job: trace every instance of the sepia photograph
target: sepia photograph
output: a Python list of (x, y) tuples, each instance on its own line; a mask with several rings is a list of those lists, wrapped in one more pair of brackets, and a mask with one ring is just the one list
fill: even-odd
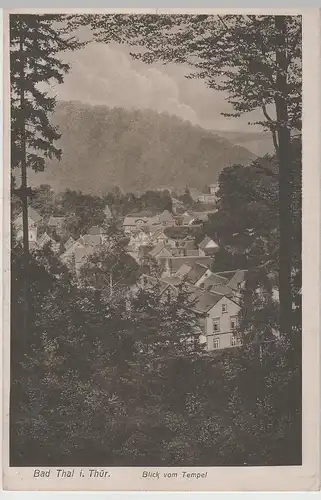
[(122, 467), (148, 468), (302, 466), (302, 15), (115, 13), (73, 13), (9, 13), (10, 123), (10, 362), (9, 467), (33, 469), (33, 477), (44, 475), (53, 468), (64, 472), (87, 466), (93, 471)]

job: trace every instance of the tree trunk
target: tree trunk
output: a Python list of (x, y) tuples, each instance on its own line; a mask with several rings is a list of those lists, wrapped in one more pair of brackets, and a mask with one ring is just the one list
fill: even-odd
[(278, 34), (278, 47), (276, 51), (276, 63), (277, 67), (276, 86), (276, 94), (275, 98), (277, 121), (278, 148), (279, 172), (279, 229), (280, 235), (279, 258), (279, 286), (280, 308), (280, 331), (281, 335), (290, 336), (292, 332), (292, 296), (291, 283), (292, 261), (292, 174), (291, 141), (290, 130), (288, 126), (288, 116), (287, 99), (288, 95), (287, 72), (286, 35), (286, 20), (285, 16), (275, 16), (275, 24)]

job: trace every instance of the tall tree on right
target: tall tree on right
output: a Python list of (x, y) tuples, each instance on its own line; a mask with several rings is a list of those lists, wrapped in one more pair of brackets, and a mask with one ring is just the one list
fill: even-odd
[(141, 52), (135, 51), (131, 56), (148, 64), (161, 60), (165, 63), (187, 64), (195, 70), (191, 73), (187, 70), (186, 77), (203, 79), (208, 87), (225, 93), (234, 111), (225, 116), (236, 117), (259, 108), (262, 110), (262, 120), (255, 123), (270, 131), (279, 162), (279, 216), (280, 238), (279, 263), (279, 287), (281, 308), (280, 323), (280, 330), (283, 335), (292, 335), (292, 296), (291, 292), (292, 248), (293, 239), (291, 206), (292, 202), (292, 158), (291, 135), (301, 132), (301, 109), (302, 93), (301, 89), (302, 27), (302, 16), (206, 15), (118, 15), (96, 15), (82, 16), (79, 24), (91, 24), (96, 41), (108, 43), (114, 41), (144, 48)]

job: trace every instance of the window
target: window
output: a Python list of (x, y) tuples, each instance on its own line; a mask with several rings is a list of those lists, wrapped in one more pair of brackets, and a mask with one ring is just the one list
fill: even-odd
[(227, 304), (223, 304), (222, 307), (222, 311), (223, 315), (225, 313), (227, 313)]
[(231, 338), (231, 346), (236, 346), (238, 343), (237, 338), (234, 334)]
[(218, 319), (213, 319), (213, 329), (214, 333), (220, 332), (220, 320)]
[(214, 338), (213, 341), (213, 348), (215, 349), (219, 349), (220, 345), (220, 339), (218, 338)]
[(231, 317), (230, 322), (230, 327), (231, 331), (234, 331), (237, 327), (237, 318), (233, 317)]

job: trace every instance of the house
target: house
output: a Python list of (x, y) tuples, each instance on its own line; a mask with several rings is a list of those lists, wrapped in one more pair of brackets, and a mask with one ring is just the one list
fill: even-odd
[(106, 232), (99, 226), (92, 226), (87, 230), (87, 234), (92, 235), (102, 235)]
[(193, 215), (193, 220), (192, 224), (194, 224), (197, 222), (204, 224), (206, 221), (207, 223), (209, 219), (209, 215), (210, 215), (216, 212), (214, 211), (208, 211), (204, 212), (194, 211), (191, 214), (192, 217)]
[(42, 248), (46, 245), (50, 244), (51, 248), (54, 251), (52, 252), (58, 253), (60, 249), (60, 243), (56, 241), (45, 232), (42, 235), (37, 242), (37, 244), (38, 248)]
[(202, 194), (201, 191), (195, 188), (189, 188), (189, 191), (191, 196), (193, 200), (193, 201), (197, 202), (199, 197), (203, 195)]
[(48, 223), (48, 227), (56, 232), (56, 234), (61, 234), (61, 232), (62, 232), (65, 219), (63, 216), (50, 216)]
[(175, 198), (171, 197), (172, 205), (172, 209), (174, 214), (177, 214), (182, 212), (183, 210), (184, 212), (184, 203), (181, 201)]
[(210, 184), (204, 191), (197, 196), (197, 201), (204, 204), (214, 204), (216, 203), (217, 197), (218, 185), (216, 184)]
[(137, 284), (133, 287), (132, 286), (132, 291), (136, 291), (142, 288), (145, 289), (153, 289), (158, 286), (159, 292), (162, 295), (166, 291), (171, 291), (171, 293), (176, 294), (177, 290), (174, 285), (162, 279), (160, 280), (156, 278), (149, 275), (143, 274), (139, 277)]
[(219, 249), (219, 247), (210, 237), (206, 236), (205, 237), (198, 245), (198, 249), (199, 248), (202, 255), (212, 255), (218, 251)]
[[(200, 342), (204, 344), (206, 351), (211, 351), (240, 346), (241, 342), (235, 333), (237, 328), (238, 320), (238, 315), (240, 311), (240, 305), (235, 301), (223, 294), (208, 292), (187, 283), (186, 290), (189, 294), (191, 302), (191, 309), (199, 318), (199, 326)], [(158, 286), (161, 296), (167, 291), (174, 294), (179, 292), (177, 288), (181, 283), (181, 279), (177, 276), (165, 276), (159, 279), (146, 275), (142, 275), (139, 279), (136, 290), (140, 287), (146, 288)]]
[(210, 275), (211, 272), (208, 266), (196, 261), (194, 265), (193, 265), (191, 269), (185, 276), (186, 281), (196, 286), (197, 286), (200, 280)]
[(176, 244), (174, 248), (172, 248), (172, 252), (173, 256), (197, 256), (201, 255), (199, 249), (195, 246), (194, 241), (187, 238), (187, 239), (184, 240), (180, 242), (176, 242)]
[(139, 227), (143, 227), (144, 226), (149, 222), (149, 218), (148, 217), (136, 216), (126, 216), (123, 222), (123, 226), (124, 232), (128, 234), (135, 230)]
[(162, 268), (167, 270), (165, 271), (171, 275), (175, 275), (177, 272), (184, 264), (189, 266), (192, 268), (197, 264), (202, 264), (207, 267), (211, 267), (212, 259), (208, 257), (190, 256), (173, 256), (171, 257), (158, 257)]
[(208, 186), (209, 192), (210, 194), (215, 195), (216, 195), (218, 190), (219, 190), (219, 185), (217, 184), (211, 184)]
[(155, 231), (153, 231), (149, 239), (150, 244), (162, 243), (164, 244), (168, 242), (168, 238), (165, 234), (163, 228), (164, 227), (160, 227)]
[(79, 239), (72, 244), (71, 241), (68, 249), (60, 256), (60, 258), (64, 264), (78, 272), (81, 267), (84, 263), (87, 257), (102, 248), (103, 238), (102, 234), (89, 234), (87, 233), (79, 238)]
[(177, 277), (182, 280), (184, 279), (187, 274), (191, 271), (192, 268), (193, 267), (187, 264), (182, 264), (181, 266), (173, 276), (176, 277)]
[(66, 250), (67, 250), (72, 247), (75, 243), (75, 241), (71, 236), (66, 242), (64, 245), (65, 249)]
[(149, 232), (145, 229), (147, 228), (140, 228), (132, 231), (131, 231), (130, 235), (130, 239), (128, 245), (131, 249), (131, 251), (135, 252), (138, 251), (141, 246), (146, 246), (149, 242), (150, 237), (149, 236)]
[(60, 257), (61, 261), (67, 266), (71, 268), (74, 268), (75, 264), (75, 254), (77, 249), (80, 248), (84, 248), (85, 244), (81, 238), (80, 238), (72, 244), (70, 243), (69, 247), (66, 250)]
[(97, 249), (98, 248), (90, 245), (86, 245), (84, 246), (80, 246), (75, 249), (73, 256), (73, 263), (76, 273), (78, 273), (83, 265), (85, 264), (87, 258), (94, 253)]
[(172, 255), (171, 251), (161, 242), (157, 244), (149, 253), (150, 256), (156, 259), (171, 257), (172, 257)]
[(107, 204), (104, 209), (105, 219), (106, 221), (112, 218), (113, 216), (112, 212), (109, 206)]
[(167, 210), (164, 210), (158, 217), (159, 223), (166, 227), (171, 227), (176, 226), (176, 221), (172, 214)]
[(231, 270), (233, 271), (217, 272), (216, 274), (221, 277), (225, 278), (227, 280), (225, 284), (236, 293), (239, 294), (242, 289), (244, 289), (246, 282), (248, 271), (246, 270)]
[(215, 204), (216, 202), (216, 196), (208, 193), (202, 193), (202, 194), (198, 196), (197, 200), (199, 203), (208, 204)]
[(199, 202), (207, 204), (215, 204), (217, 199), (218, 184), (210, 184), (204, 191), (198, 199)]
[(200, 228), (189, 225), (190, 226), (185, 226), (167, 227), (164, 229), (164, 233), (168, 239), (175, 242), (179, 242), (187, 239), (194, 240), (198, 233), (199, 233), (199, 229)]
[(135, 229), (143, 227), (148, 228), (152, 232), (163, 226), (162, 220), (164, 220), (165, 225), (175, 225), (176, 222), (173, 216), (167, 211), (165, 211), (161, 214), (156, 214), (152, 212), (147, 211), (140, 212), (129, 214), (124, 218), (123, 224), (123, 228), (125, 233), (129, 233)]
[(81, 237), (82, 241), (83, 241), (85, 246), (87, 246), (98, 247), (102, 245), (103, 239), (101, 234), (88, 234), (88, 233), (82, 236)]
[(235, 302), (231, 299), (218, 293), (202, 292), (196, 296), (195, 310), (201, 317), (200, 323), (203, 329), (203, 337), (205, 337), (205, 347), (207, 351), (211, 351), (239, 346), (241, 345), (241, 341), (235, 334), (238, 322), (238, 315), (240, 311), (240, 305)]
[(185, 212), (186, 213), (182, 214), (182, 225), (185, 226), (189, 226), (194, 221), (194, 217), (191, 213)]
[(229, 280), (228, 279), (217, 274), (217, 273), (212, 272), (207, 276), (203, 278), (205, 279), (198, 281), (198, 286), (208, 291), (213, 287), (219, 286), (223, 286), (227, 284)]
[[(28, 237), (30, 245), (30, 248), (36, 245), (38, 233), (38, 227), (40, 223), (41, 223), (43, 219), (41, 215), (37, 211), (31, 207), (28, 207)], [(13, 223), (16, 231), (16, 235), (17, 241), (21, 241), (23, 238), (23, 222), (22, 211), (16, 218)]]

